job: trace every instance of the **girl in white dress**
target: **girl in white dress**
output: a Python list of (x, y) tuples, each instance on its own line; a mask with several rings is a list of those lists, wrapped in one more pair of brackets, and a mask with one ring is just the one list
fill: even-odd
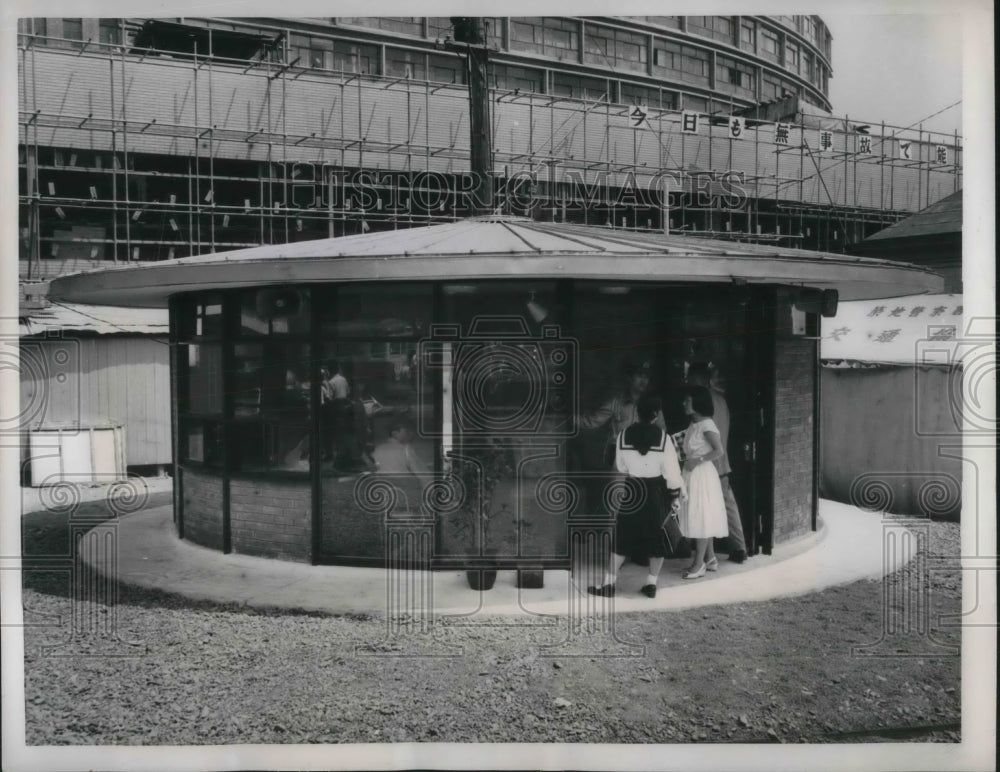
[(683, 473), (688, 495), (687, 506), (682, 508), (679, 523), (681, 531), (686, 537), (694, 539), (696, 546), (692, 564), (684, 574), (684, 579), (696, 579), (718, 568), (718, 561), (714, 553), (713, 538), (728, 536), (728, 529), (724, 497), (719, 476), (713, 461), (724, 454), (718, 429), (712, 418), (714, 408), (709, 390), (701, 385), (686, 388), (683, 407), (691, 422), (685, 433), (683, 446), (685, 457)]

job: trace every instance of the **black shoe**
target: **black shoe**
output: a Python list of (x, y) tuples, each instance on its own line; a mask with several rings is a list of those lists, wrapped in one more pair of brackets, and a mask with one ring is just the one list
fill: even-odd
[(589, 586), (587, 590), (589, 594), (604, 597), (613, 597), (615, 594), (615, 584), (606, 584), (600, 587)]
[(640, 592), (650, 598), (655, 598), (657, 589), (657, 586), (654, 584), (645, 584), (640, 590)]
[(730, 553), (728, 560), (738, 564), (742, 564), (746, 560), (748, 556), (746, 552), (742, 550), (738, 550)]

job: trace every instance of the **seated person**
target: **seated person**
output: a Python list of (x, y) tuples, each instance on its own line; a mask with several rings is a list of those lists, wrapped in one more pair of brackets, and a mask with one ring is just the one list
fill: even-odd
[(411, 474), (418, 478), (425, 484), (430, 482), (432, 478), (432, 471), (428, 464), (421, 459), (412, 444), (414, 434), (408, 422), (397, 420), (391, 425), (389, 437), (375, 446), (372, 455), (378, 472), (392, 474)]
[(404, 421), (398, 420), (391, 424), (389, 437), (377, 444), (371, 454), (376, 466), (376, 473), (391, 475), (395, 478), (392, 482), (406, 497), (406, 508), (415, 510), (420, 506), (425, 488), (433, 481), (432, 468), (420, 458), (412, 442), (414, 434), (409, 424)]

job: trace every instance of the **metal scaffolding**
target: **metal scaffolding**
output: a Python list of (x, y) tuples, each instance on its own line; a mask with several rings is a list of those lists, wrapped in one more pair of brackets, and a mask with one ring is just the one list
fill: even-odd
[[(19, 124), (23, 261), (59, 272), (71, 261), (164, 259), (257, 245), (456, 220), (470, 211), (467, 89), (459, 85), (320, 70), (289, 62), (231, 60), (197, 52), (189, 58), (90, 42), (78, 50), (40, 46), (31, 35), (19, 36)], [(738, 137), (732, 134), (727, 116), (699, 114), (693, 131), (685, 111), (646, 109), (638, 122), (634, 106), (548, 94), (491, 91), (494, 188), (497, 210), (539, 218), (642, 230), (674, 231), (753, 241), (776, 241), (836, 251), (961, 188), (960, 136), (832, 118), (807, 119), (795, 125), (746, 120)]]

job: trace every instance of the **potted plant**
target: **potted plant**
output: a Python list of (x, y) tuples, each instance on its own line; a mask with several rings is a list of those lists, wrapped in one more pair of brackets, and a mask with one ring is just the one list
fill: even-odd
[(497, 490), (501, 482), (511, 479), (515, 475), (512, 451), (502, 440), (493, 440), (487, 445), (463, 449), (459, 457), (454, 460), (452, 473), (458, 475), (464, 491), (464, 501), (450, 519), (451, 529), (465, 553), (474, 558), (481, 567), (466, 569), (467, 580), (471, 588), (477, 590), (491, 590), (496, 578), (496, 557), (499, 550), (493, 526), (510, 518), (508, 503), (497, 501)]

